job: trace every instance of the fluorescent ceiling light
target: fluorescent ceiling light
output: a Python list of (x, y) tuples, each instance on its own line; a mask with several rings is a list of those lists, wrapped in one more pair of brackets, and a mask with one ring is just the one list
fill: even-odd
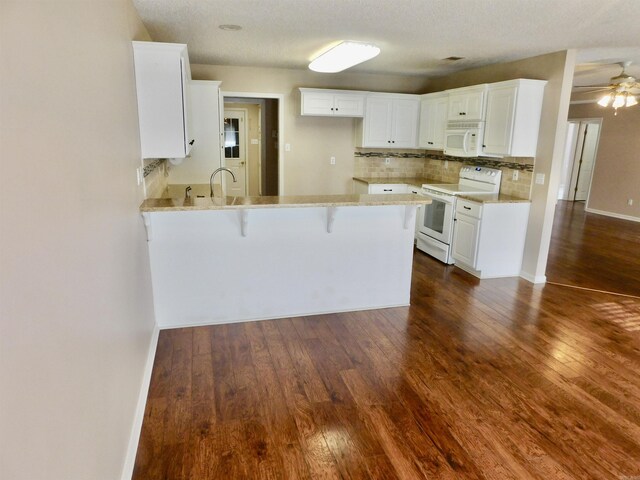
[(334, 73), (339, 72), (373, 58), (379, 54), (380, 48), (372, 44), (349, 41), (344, 41), (314, 59), (309, 65), (309, 69), (317, 72), (328, 73)]

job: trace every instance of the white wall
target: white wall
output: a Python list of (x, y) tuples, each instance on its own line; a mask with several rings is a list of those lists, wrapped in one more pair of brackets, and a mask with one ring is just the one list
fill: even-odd
[(135, 168), (141, 165), (131, 46), (130, 40), (149, 38), (129, 0), (57, 1), (1, 1), (0, 6), (0, 100), (0, 173), (2, 180), (0, 191), (0, 479), (113, 480), (121, 476), (154, 323), (148, 258), (143, 225), (137, 210), (144, 194), (136, 184)]

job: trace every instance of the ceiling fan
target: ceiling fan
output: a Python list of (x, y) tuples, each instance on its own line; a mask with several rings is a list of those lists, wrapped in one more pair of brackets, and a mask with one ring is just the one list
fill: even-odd
[(633, 62), (628, 61), (618, 63), (622, 68), (622, 72), (617, 76), (611, 78), (609, 85), (597, 85), (575, 86), (574, 88), (579, 89), (586, 88), (585, 93), (604, 91), (606, 93), (596, 102), (601, 106), (605, 107), (612, 106), (615, 111), (614, 115), (617, 114), (617, 109), (624, 106), (628, 107), (633, 106), (638, 104), (638, 99), (636, 98), (640, 93), (640, 83), (632, 76), (626, 73), (626, 68)]

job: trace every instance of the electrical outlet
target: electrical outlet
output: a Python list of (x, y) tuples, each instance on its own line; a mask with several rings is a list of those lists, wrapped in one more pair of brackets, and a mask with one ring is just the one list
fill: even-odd
[(513, 181), (518, 181), (519, 177), (519, 172), (518, 170), (514, 170), (513, 172), (513, 176), (512, 177)]
[(290, 150), (291, 152), (291, 145), (288, 143), (286, 143), (285, 146), (285, 151), (289, 152)]
[(336, 161), (336, 157), (335, 156), (331, 156), (333, 157), (330, 157), (330, 163), (331, 165), (335, 165)]
[(627, 204), (628, 206), (632, 206), (633, 204), (633, 199), (629, 198), (627, 202)]
[(385, 165), (389, 165), (390, 163), (390, 158), (385, 158)]

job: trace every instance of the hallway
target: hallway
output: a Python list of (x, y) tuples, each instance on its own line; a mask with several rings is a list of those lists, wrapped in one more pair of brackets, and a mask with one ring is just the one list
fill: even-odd
[(633, 222), (585, 212), (583, 202), (558, 201), (553, 229), (546, 274), (548, 282), (568, 285), (640, 297), (640, 222)]

